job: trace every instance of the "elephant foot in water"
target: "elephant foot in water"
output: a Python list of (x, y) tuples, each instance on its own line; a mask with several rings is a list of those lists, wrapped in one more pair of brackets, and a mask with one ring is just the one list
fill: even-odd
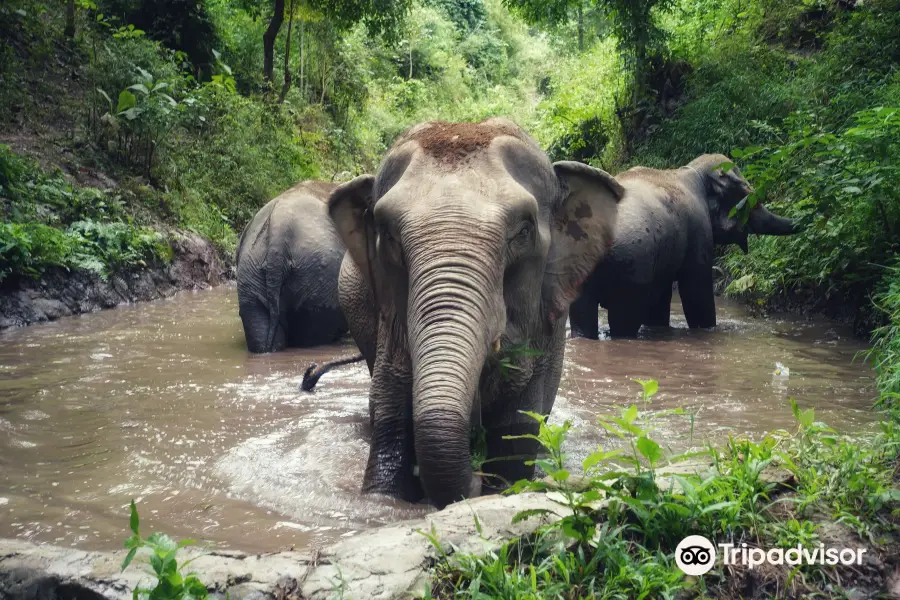
[[(467, 497), (468, 498), (473, 498), (481, 496), (483, 492), (490, 493), (490, 488), (484, 488), (482, 484), (482, 476), (473, 472)], [(429, 498), (423, 498), (416, 503), (418, 504), (423, 505), (432, 504)]]

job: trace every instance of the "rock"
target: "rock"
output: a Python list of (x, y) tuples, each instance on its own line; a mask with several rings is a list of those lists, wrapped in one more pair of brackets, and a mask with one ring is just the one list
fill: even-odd
[(61, 317), (115, 307), (121, 304), (169, 297), (179, 290), (205, 289), (222, 283), (233, 276), (230, 266), (222, 260), (211, 242), (192, 232), (175, 231), (170, 233), (174, 259), (168, 264), (160, 264), (114, 273), (105, 281), (98, 276), (84, 271), (70, 271), (60, 268), (48, 270), (37, 280), (25, 278), (4, 282), (0, 289), (0, 330), (10, 327), (55, 320)]
[[(216, 597), (234, 600), (322, 600), (334, 598), (336, 589), (343, 589), (347, 598), (386, 600), (406, 598), (423, 591), (427, 580), (427, 571), (440, 553), (420, 531), (434, 532), (444, 552), (485, 552), (495, 549), (505, 541), (532, 531), (542, 523), (541, 518), (533, 517), (512, 525), (512, 518), (522, 510), (559, 508), (543, 494), (522, 494), (514, 496), (486, 496), (452, 505), (423, 519), (403, 522), (367, 531), (315, 553), (284, 552), (254, 555), (231, 551), (204, 553), (188, 549), (179, 552), (180, 561), (195, 558), (190, 567)], [(90, 552), (14, 540), (0, 540), (0, 598), (15, 600), (54, 600), (58, 598), (77, 598), (81, 600), (127, 599), (136, 585), (150, 583), (149, 566), (136, 560), (124, 573), (119, 571), (126, 552)]]

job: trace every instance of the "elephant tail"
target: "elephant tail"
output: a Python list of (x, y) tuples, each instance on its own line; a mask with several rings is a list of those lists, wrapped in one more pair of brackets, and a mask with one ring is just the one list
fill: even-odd
[(333, 368), (362, 361), (364, 357), (361, 353), (354, 356), (326, 363), (319, 367), (316, 363), (311, 364), (305, 372), (303, 378), (301, 385), (301, 390), (309, 392), (312, 391), (318, 381), (322, 376)]

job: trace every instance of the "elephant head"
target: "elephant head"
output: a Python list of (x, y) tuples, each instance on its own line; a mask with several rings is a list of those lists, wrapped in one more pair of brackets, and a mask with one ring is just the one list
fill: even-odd
[[(568, 308), (579, 287), (610, 244), (621, 186), (607, 173), (579, 163), (551, 163), (534, 141), (511, 121), (492, 119), (478, 123), (427, 122), (412, 128), (395, 142), (374, 176), (362, 175), (336, 189), (329, 200), (330, 214), (353, 262), (373, 293), (378, 314), (377, 352), (370, 393), (374, 430), (364, 489), (409, 497), (410, 493), (373, 484), (379, 461), (404, 461), (381, 436), (411, 436), (407, 450), (417, 463), (421, 490), (440, 508), (469, 494), (472, 479), (470, 436), (473, 415), (490, 400), (485, 390), (497, 388), (490, 359), (504, 345), (530, 341), (539, 347), (555, 332), (564, 331)], [(386, 419), (394, 425), (381, 427)]]
[(729, 158), (720, 154), (705, 154), (690, 162), (688, 167), (698, 174), (702, 180), (711, 221), (714, 242), (721, 245), (736, 244), (746, 253), (748, 249), (747, 239), (750, 232), (760, 235), (792, 235), (799, 231), (798, 225), (790, 219), (778, 216), (759, 203), (752, 209), (746, 224), (741, 224), (737, 217), (729, 217), (730, 211), (741, 201), (754, 191), (736, 166), (726, 171), (720, 168), (722, 164), (732, 162)]

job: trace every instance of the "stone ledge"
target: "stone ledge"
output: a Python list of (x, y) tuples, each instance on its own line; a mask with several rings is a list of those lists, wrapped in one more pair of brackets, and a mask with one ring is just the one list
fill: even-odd
[[(512, 516), (523, 510), (559, 507), (542, 494), (522, 494), (514, 496), (486, 496), (455, 504), (422, 519), (402, 522), (367, 531), (316, 552), (285, 552), (250, 555), (241, 552), (223, 551), (208, 553), (187, 549), (182, 551), (182, 560), (197, 557), (190, 567), (215, 595), (232, 600), (325, 600), (341, 597), (337, 590), (342, 588), (346, 599), (387, 600), (411, 598), (421, 594), (427, 581), (427, 571), (439, 553), (419, 531), (435, 531), (444, 551), (486, 552), (497, 548), (506, 540), (531, 532), (543, 522), (540, 518), (530, 518), (512, 525)], [(0, 540), (0, 598), (15, 600), (54, 600), (67, 597), (79, 600), (128, 600), (135, 585), (152, 581), (148, 566), (137, 559), (123, 574), (119, 567), (127, 552), (93, 552), (13, 540)], [(475, 514), (481, 527), (481, 535), (477, 531)]]

